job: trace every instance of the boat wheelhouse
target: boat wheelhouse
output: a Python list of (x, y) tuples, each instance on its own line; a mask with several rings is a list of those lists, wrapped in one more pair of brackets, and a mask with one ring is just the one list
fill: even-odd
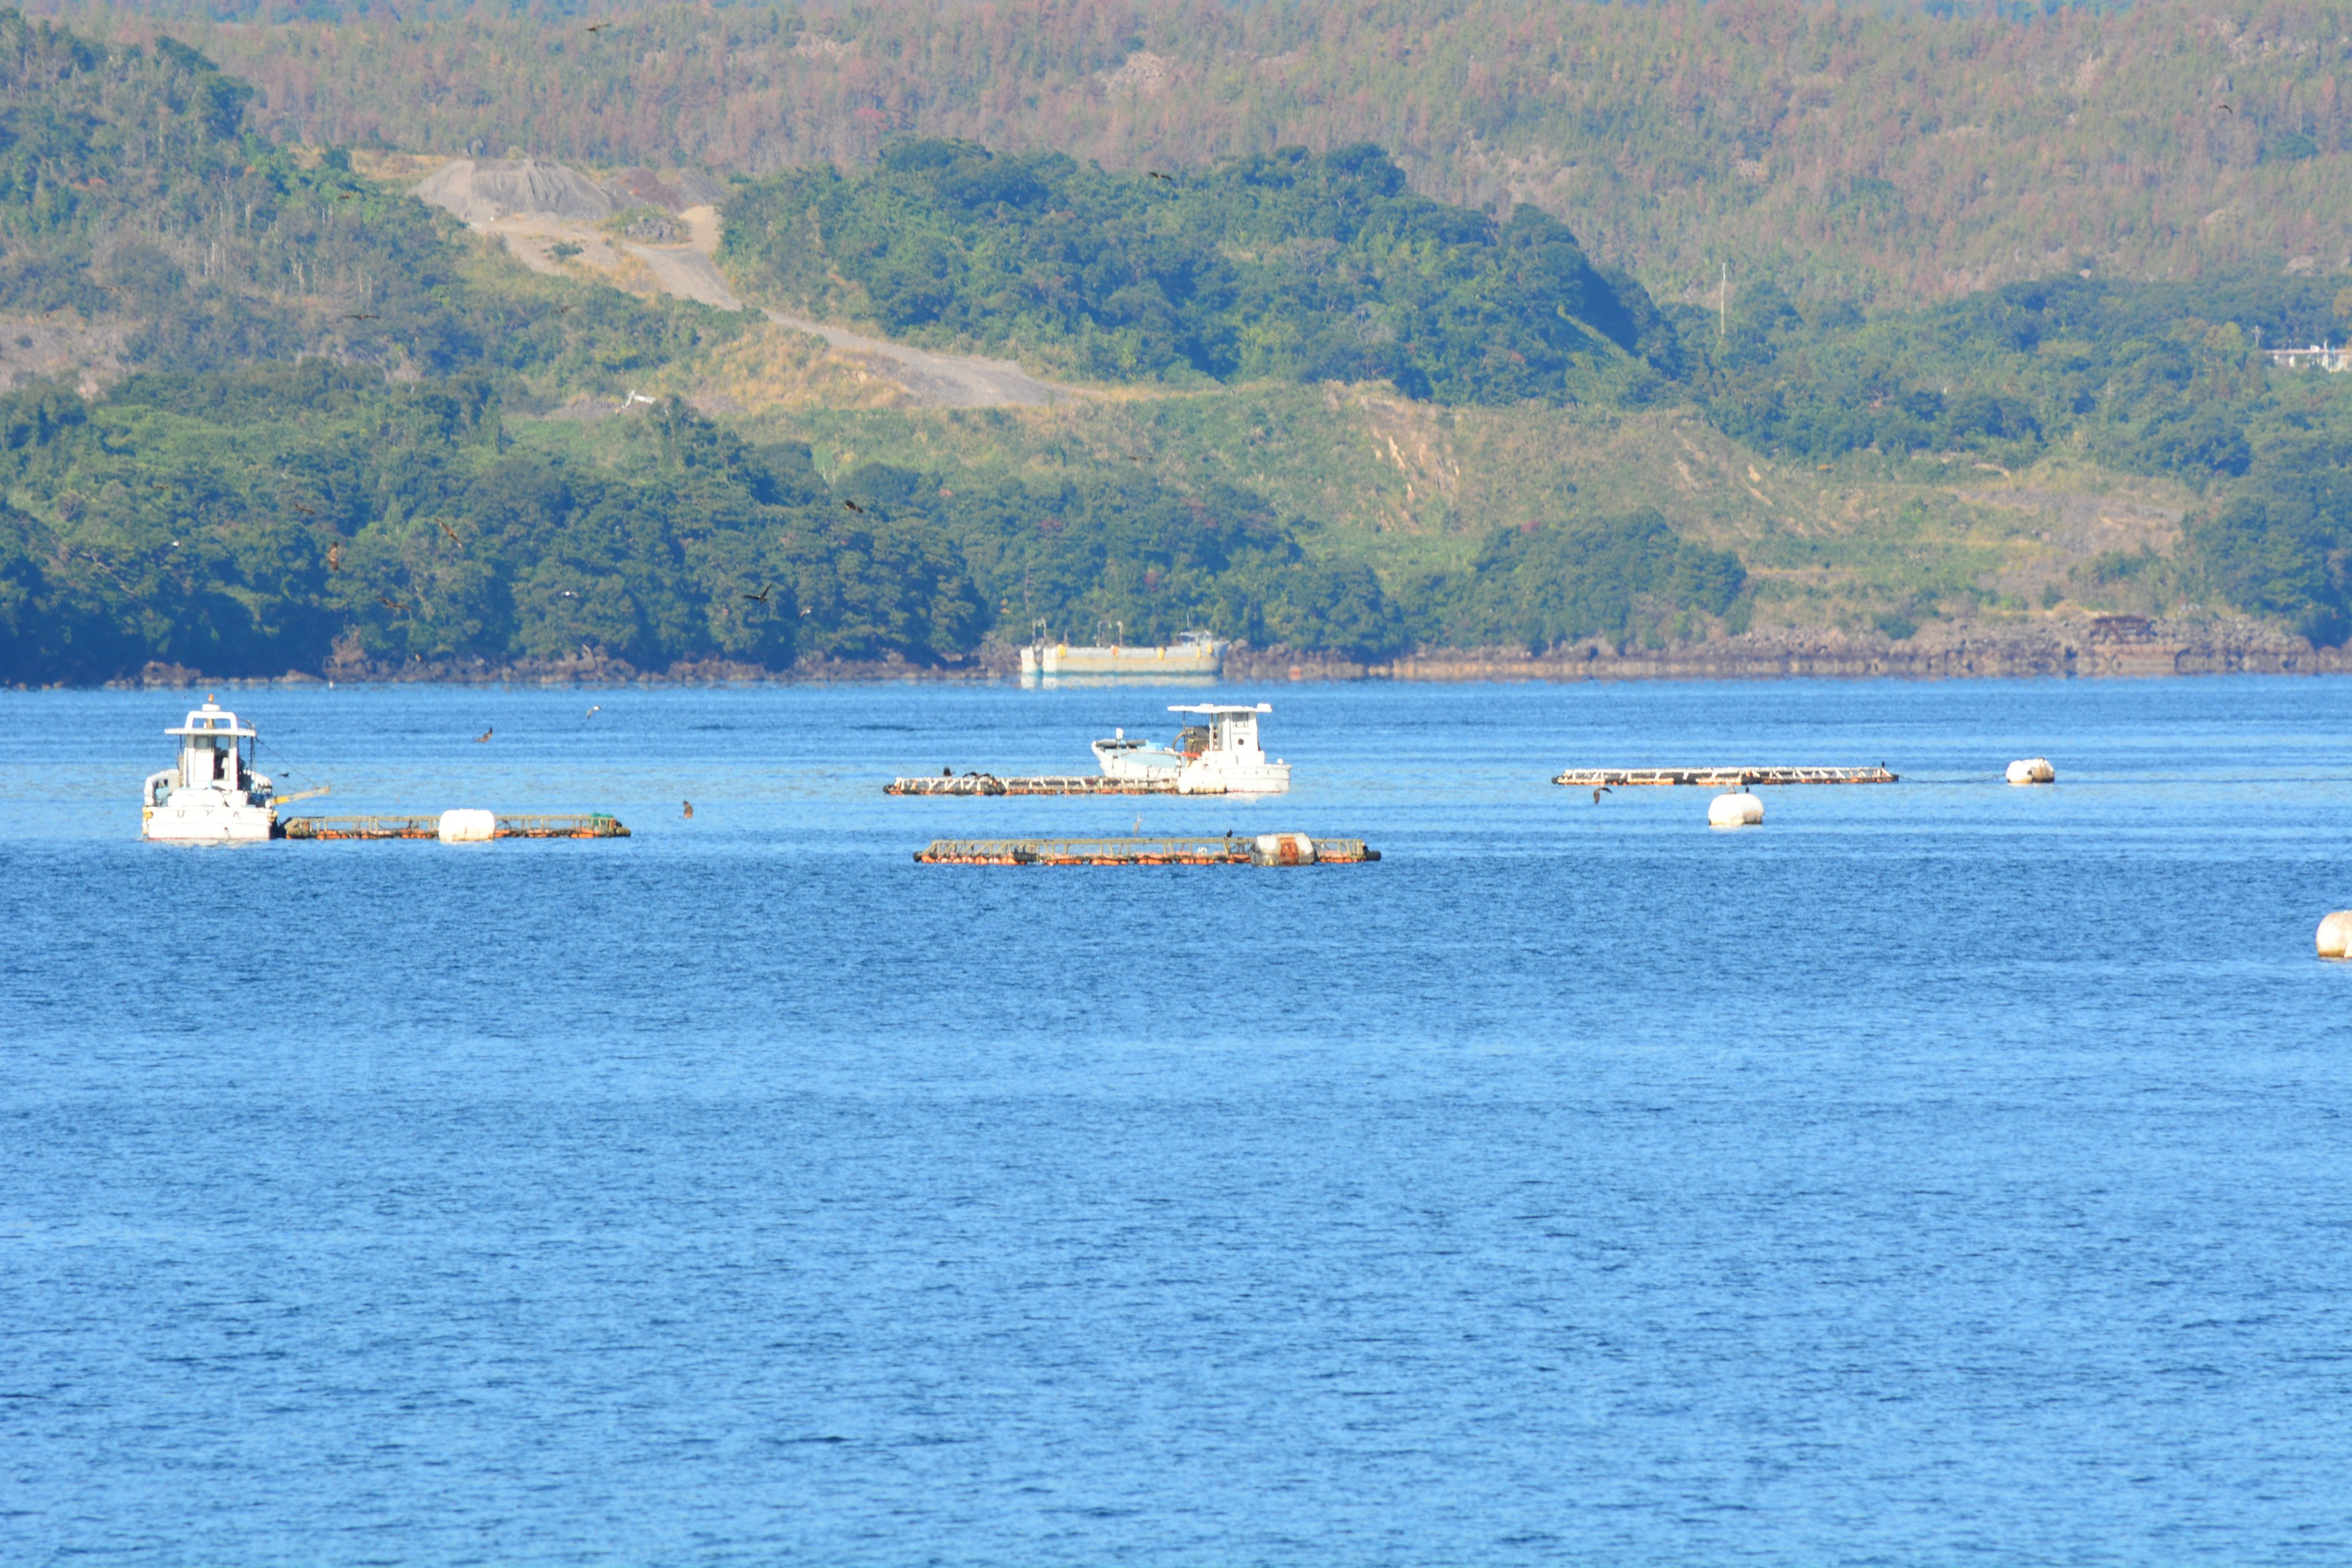
[(183, 724), (164, 731), (182, 741), (176, 766), (150, 775), (142, 791), (142, 837), (157, 840), (203, 842), (258, 841), (274, 837), (277, 825), (273, 781), (253, 770), (251, 748), (258, 734), (208, 694), (204, 706), (188, 713)]
[(1177, 793), (1252, 795), (1287, 793), (1291, 772), (1286, 762), (1266, 760), (1259, 737), (1259, 715), (1271, 712), (1271, 704), (1262, 702), (1253, 705), (1207, 703), (1170, 706), (1170, 712), (1197, 716), (1201, 721), (1184, 728), (1177, 749), (1185, 760), (1176, 778)]

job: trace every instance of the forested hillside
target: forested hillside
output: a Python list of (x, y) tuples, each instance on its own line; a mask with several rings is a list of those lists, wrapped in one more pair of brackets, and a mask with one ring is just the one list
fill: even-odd
[[(1685, 542), (1655, 516), (1573, 521), (1593, 550), (1526, 552), (1477, 577), (1442, 571), (1387, 587), (1370, 568), (1307, 548), (1316, 527), (1232, 486), (1170, 489), (1150, 476), (1094, 474), (1049, 485), (868, 465), (821, 480), (802, 444), (746, 442), (673, 399), (653, 409), (551, 406), (583, 386), (612, 396), (615, 377), (693, 361), (746, 329), (742, 317), (524, 272), (427, 207), (355, 177), (346, 157), (274, 146), (239, 123), (245, 88), (184, 47), (116, 50), (0, 12), (0, 67), (13, 89), (0, 117), (0, 241), (7, 310), (121, 323), (139, 371), (98, 396), (37, 384), (0, 398), (0, 679), (105, 679), (156, 660), (234, 676), (357, 661), (548, 659), (586, 648), (651, 668), (715, 659), (780, 669), (810, 657), (956, 661), (994, 626), (1115, 625), (1155, 637), (1204, 620), (1226, 634), (1376, 655), (1471, 628), (1612, 637), (1737, 610), (1743, 577), (1735, 558)], [(1366, 160), (1380, 197), (1418, 222), (1465, 224), (1492, 249), (1492, 225), (1402, 195), (1374, 153)], [(1612, 299), (1567, 241), (1554, 241), (1569, 283)]]
[(1057, 153), (999, 156), (970, 143), (913, 139), (889, 144), (871, 171), (796, 170), (739, 186), (729, 197), (722, 258), (746, 290), (809, 315), (863, 319), (890, 335), (1014, 353), (1093, 380), (1390, 380), (1409, 396), (1476, 404), (1621, 395), (1635, 374), (1680, 374), (1676, 340), (1638, 282), (1596, 270), (1566, 225), (1527, 205), (1502, 220), (1413, 195), (1381, 148), (1358, 145), (1317, 157), (1297, 147), (1229, 161), (1196, 175), (1108, 174)]
[(0, 481), (16, 503), (0, 516), (0, 674), (15, 681), (107, 679), (156, 660), (234, 676), (352, 662), (558, 659), (585, 649), (653, 669), (716, 659), (782, 670), (806, 658), (958, 662), (994, 626), (1019, 635), (1036, 620), (1081, 636), (1118, 626), (1137, 641), (1205, 624), (1225, 635), (1381, 658), (1417, 643), (1619, 638), (1745, 621), (1738, 557), (1686, 542), (1656, 515), (1566, 518), (1557, 530), (1500, 531), (1472, 570), (1430, 571), (1391, 587), (1366, 564), (1309, 556), (1312, 529), (1231, 486), (1175, 492), (1151, 479), (1103, 473), (1045, 485), (981, 472), (954, 483), (903, 467), (866, 463), (826, 486), (802, 445), (746, 443), (675, 400), (628, 420), (509, 428), (487, 376), (401, 385), (316, 363), (211, 375), (142, 374), (95, 405), (55, 390), (0, 395)]
[(2088, 268), (2108, 278), (2182, 278), (2223, 267), (2340, 268), (2352, 252), (2352, 162), (2345, 88), (2352, 26), (2340, 5), (2150, 0), (2126, 7), (1827, 6), (1786, 0), (1613, 6), (1580, 0), (1006, 0), (988, 5), (894, 0), (849, 6), (609, 4), (313, 11), (290, 0), (154, 0), (147, 6), (66, 9), (98, 37), (152, 37), (163, 18), (257, 89), (252, 123), (294, 140), (461, 152), (474, 142), (593, 163), (696, 166), (753, 174), (820, 163), (862, 167), (902, 134), (959, 138), (1013, 152), (1054, 151), (1131, 172), (1191, 170), (1287, 145), (1385, 147), (1420, 194), (1496, 214), (1514, 200), (1538, 204), (1663, 299), (1710, 299), (1724, 262), (1736, 279), (1882, 305), (1944, 298), (2001, 281)]
[[(1410, 398), (1455, 404), (1691, 402), (1722, 432), (1769, 456), (1822, 463), (1962, 455), (2000, 472), (2065, 454), (2113, 471), (2166, 477), (2213, 496), (2179, 561), (2205, 587), (2333, 643), (2352, 618), (2340, 552), (2352, 543), (2352, 514), (2306, 481), (2352, 440), (2342, 395), (2327, 376), (2276, 374), (2256, 346), (2352, 336), (2352, 289), (2296, 273), (2231, 271), (2192, 285), (2074, 278), (2008, 285), (1934, 307), (1868, 315), (1835, 299), (1798, 302), (1773, 282), (1746, 284), (1719, 320), (1685, 307), (1662, 314), (1630, 278), (1594, 270), (1567, 227), (1523, 205), (1500, 221), (1405, 194), (1396, 169), (1373, 148), (1241, 157), (1192, 175), (1113, 175), (1055, 154), (995, 155), (969, 144), (913, 140), (888, 144), (870, 171), (797, 170), (737, 187), (724, 256), (746, 288), (805, 311), (868, 320), (886, 331), (1013, 353), (1100, 379), (1387, 381)], [(1888, 610), (1888, 625), (1984, 606), (1919, 595)]]
[[(1488, 210), (1430, 195), (1428, 143), (1289, 145), (1121, 171), (1055, 151), (921, 137), (875, 140), (872, 160), (740, 175), (726, 195), (723, 264), (752, 299), (933, 346), (1012, 355), (1095, 389), (1062, 408), (985, 412), (747, 405), (728, 365), (761, 363), (776, 330), (748, 313), (620, 292), (549, 253), (530, 271), (497, 242), (357, 172), (349, 150), (288, 141), (250, 88), (182, 43), (106, 44), (0, 11), (0, 330), (109, 338), (128, 377), (26, 385), (0, 397), (0, 679), (104, 679), (157, 660), (220, 674), (604, 655), (644, 668), (835, 659), (968, 660), (989, 635), (1167, 636), (1187, 626), (1371, 660), (1416, 647), (1706, 639), (1755, 625), (1916, 626), (2087, 609), (2250, 609), (2327, 643), (2352, 633), (2352, 378), (2273, 367), (2257, 345), (2352, 335), (2352, 288), (2327, 268), (2207, 263), (2195, 282), (2136, 279), (2092, 266), (1904, 307), (1826, 286), (1820, 268), (1740, 278), (1712, 309), (1654, 297), (1559, 192)], [(1612, 37), (1669, 36), (1781, 25), (1761, 9), (1643, 14)], [(1898, 41), (1961, 24), (1805, 12), (1790, 26)], [(592, 37), (555, 22), (536, 35), (557, 64), (669, 16), (651, 13)], [(2062, 538), (2007, 515), (2070, 508), (2082, 495), (2131, 495)], [(1139, 73), (1115, 92), (1173, 110), (1186, 79)], [(1629, 139), (1656, 93), (1601, 94)], [(1987, 40), (2078, 26), (2064, 19), (1975, 26)], [(1300, 12), (1198, 15), (1256, 28)], [(794, 59), (850, 60), (803, 32)], [(1368, 33), (1350, 45), (1367, 70), (1387, 58)], [(2305, 165), (2338, 156), (2315, 129)], [(1113, 13), (1063, 13), (1080, 34)]]
[(132, 358), (150, 368), (201, 368), (321, 354), (404, 377), (490, 364), (533, 379), (550, 390), (652, 367), (740, 330), (740, 321), (692, 305), (640, 305), (608, 290), (549, 284), (480, 255), (443, 215), (352, 175), (347, 153), (309, 156), (254, 135), (242, 120), (252, 89), (169, 37), (150, 48), (110, 49), (0, 8), (0, 311), (72, 311), (89, 321), (125, 323)]

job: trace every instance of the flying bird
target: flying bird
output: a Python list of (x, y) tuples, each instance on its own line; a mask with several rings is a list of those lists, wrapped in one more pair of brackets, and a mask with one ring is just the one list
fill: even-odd
[(2234, 110), (2232, 106), (2226, 103), (2219, 105), (2220, 110), (2224, 112), (2234, 114)]
[(495, 730), (491, 728), (487, 728), (482, 736), (474, 738), (476, 743), (487, 743), (491, 738)]
[(601, 705), (592, 705), (587, 710), (586, 716), (592, 717), (601, 710)]
[(320, 515), (316, 510), (303, 506), (299, 503), (289, 503), (292, 510), (308, 516), (316, 516)]
[(373, 321), (380, 319), (380, 315), (373, 313), (352, 313), (344, 315), (341, 320), (349, 321)]
[(464, 547), (464, 542), (446, 521), (436, 520), (440, 530), (461, 552)]
[(865, 509), (859, 506), (854, 500), (844, 500), (842, 504), (846, 508), (854, 512), (864, 513)]
[(397, 612), (403, 608), (402, 604), (381, 595), (375, 595), (381, 604)]
[(682, 804), (682, 815), (685, 819), (692, 819), (694, 816), (694, 807), (691, 800), (684, 800)]
[(1596, 805), (1600, 803), (1601, 795), (1605, 794), (1613, 793), (1610, 786), (1603, 785), (1595, 788), (1592, 793), (1592, 803)]
[(1156, 170), (1149, 172), (1150, 177), (1158, 180), (1172, 182), (1171, 175)]
[(767, 604), (773, 584), (767, 584), (757, 594), (744, 594), (740, 596), (747, 601)]
[(341, 554), (340, 543), (331, 545), (327, 559), (328, 567), (331, 572), (340, 569)]
[(592, 35), (601, 32), (611, 25), (607, 22), (601, 22), (585, 26), (584, 30)]

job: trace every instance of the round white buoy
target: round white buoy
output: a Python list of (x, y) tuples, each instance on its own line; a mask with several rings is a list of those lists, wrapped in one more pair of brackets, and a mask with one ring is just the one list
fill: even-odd
[(438, 820), (438, 838), (445, 843), (471, 843), (490, 841), (494, 836), (496, 822), (494, 812), (479, 809), (460, 808), (444, 811)]
[(1763, 804), (1759, 796), (1743, 791), (1725, 794), (1715, 798), (1708, 807), (1708, 823), (1711, 827), (1725, 828), (1760, 825), (1763, 819)]
[(2319, 957), (2333, 959), (2352, 958), (2352, 910), (2337, 910), (2326, 915), (2319, 924), (2316, 934), (2316, 951)]
[(2046, 758), (2031, 758), (2015, 761), (2009, 764), (2005, 774), (2007, 783), (2012, 785), (2048, 784), (2054, 782), (2054, 770)]
[(1314, 863), (1317, 854), (1314, 839), (1298, 832), (1259, 835), (1255, 840), (1254, 859), (1261, 865), (1307, 865)]

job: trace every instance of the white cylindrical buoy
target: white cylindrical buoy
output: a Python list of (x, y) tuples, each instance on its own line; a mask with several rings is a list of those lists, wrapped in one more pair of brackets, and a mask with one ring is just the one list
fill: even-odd
[(444, 811), (438, 819), (438, 838), (445, 843), (467, 843), (488, 842), (493, 838), (496, 826), (495, 814), (488, 810), (461, 808)]
[(2006, 771), (2006, 781), (2012, 785), (2048, 784), (2054, 782), (2054, 769), (2046, 758), (2030, 758), (2011, 762)]
[(1258, 835), (1255, 840), (1254, 859), (1260, 865), (1309, 865), (1315, 862), (1317, 855), (1314, 840), (1307, 835), (1297, 833)]
[(1763, 802), (1754, 794), (1742, 791), (1722, 795), (1713, 799), (1708, 809), (1708, 823), (1711, 827), (1722, 828), (1760, 825), (1763, 819)]
[(2316, 933), (2316, 950), (2319, 957), (2333, 959), (2352, 958), (2352, 910), (2337, 910), (2325, 916), (2319, 925)]

